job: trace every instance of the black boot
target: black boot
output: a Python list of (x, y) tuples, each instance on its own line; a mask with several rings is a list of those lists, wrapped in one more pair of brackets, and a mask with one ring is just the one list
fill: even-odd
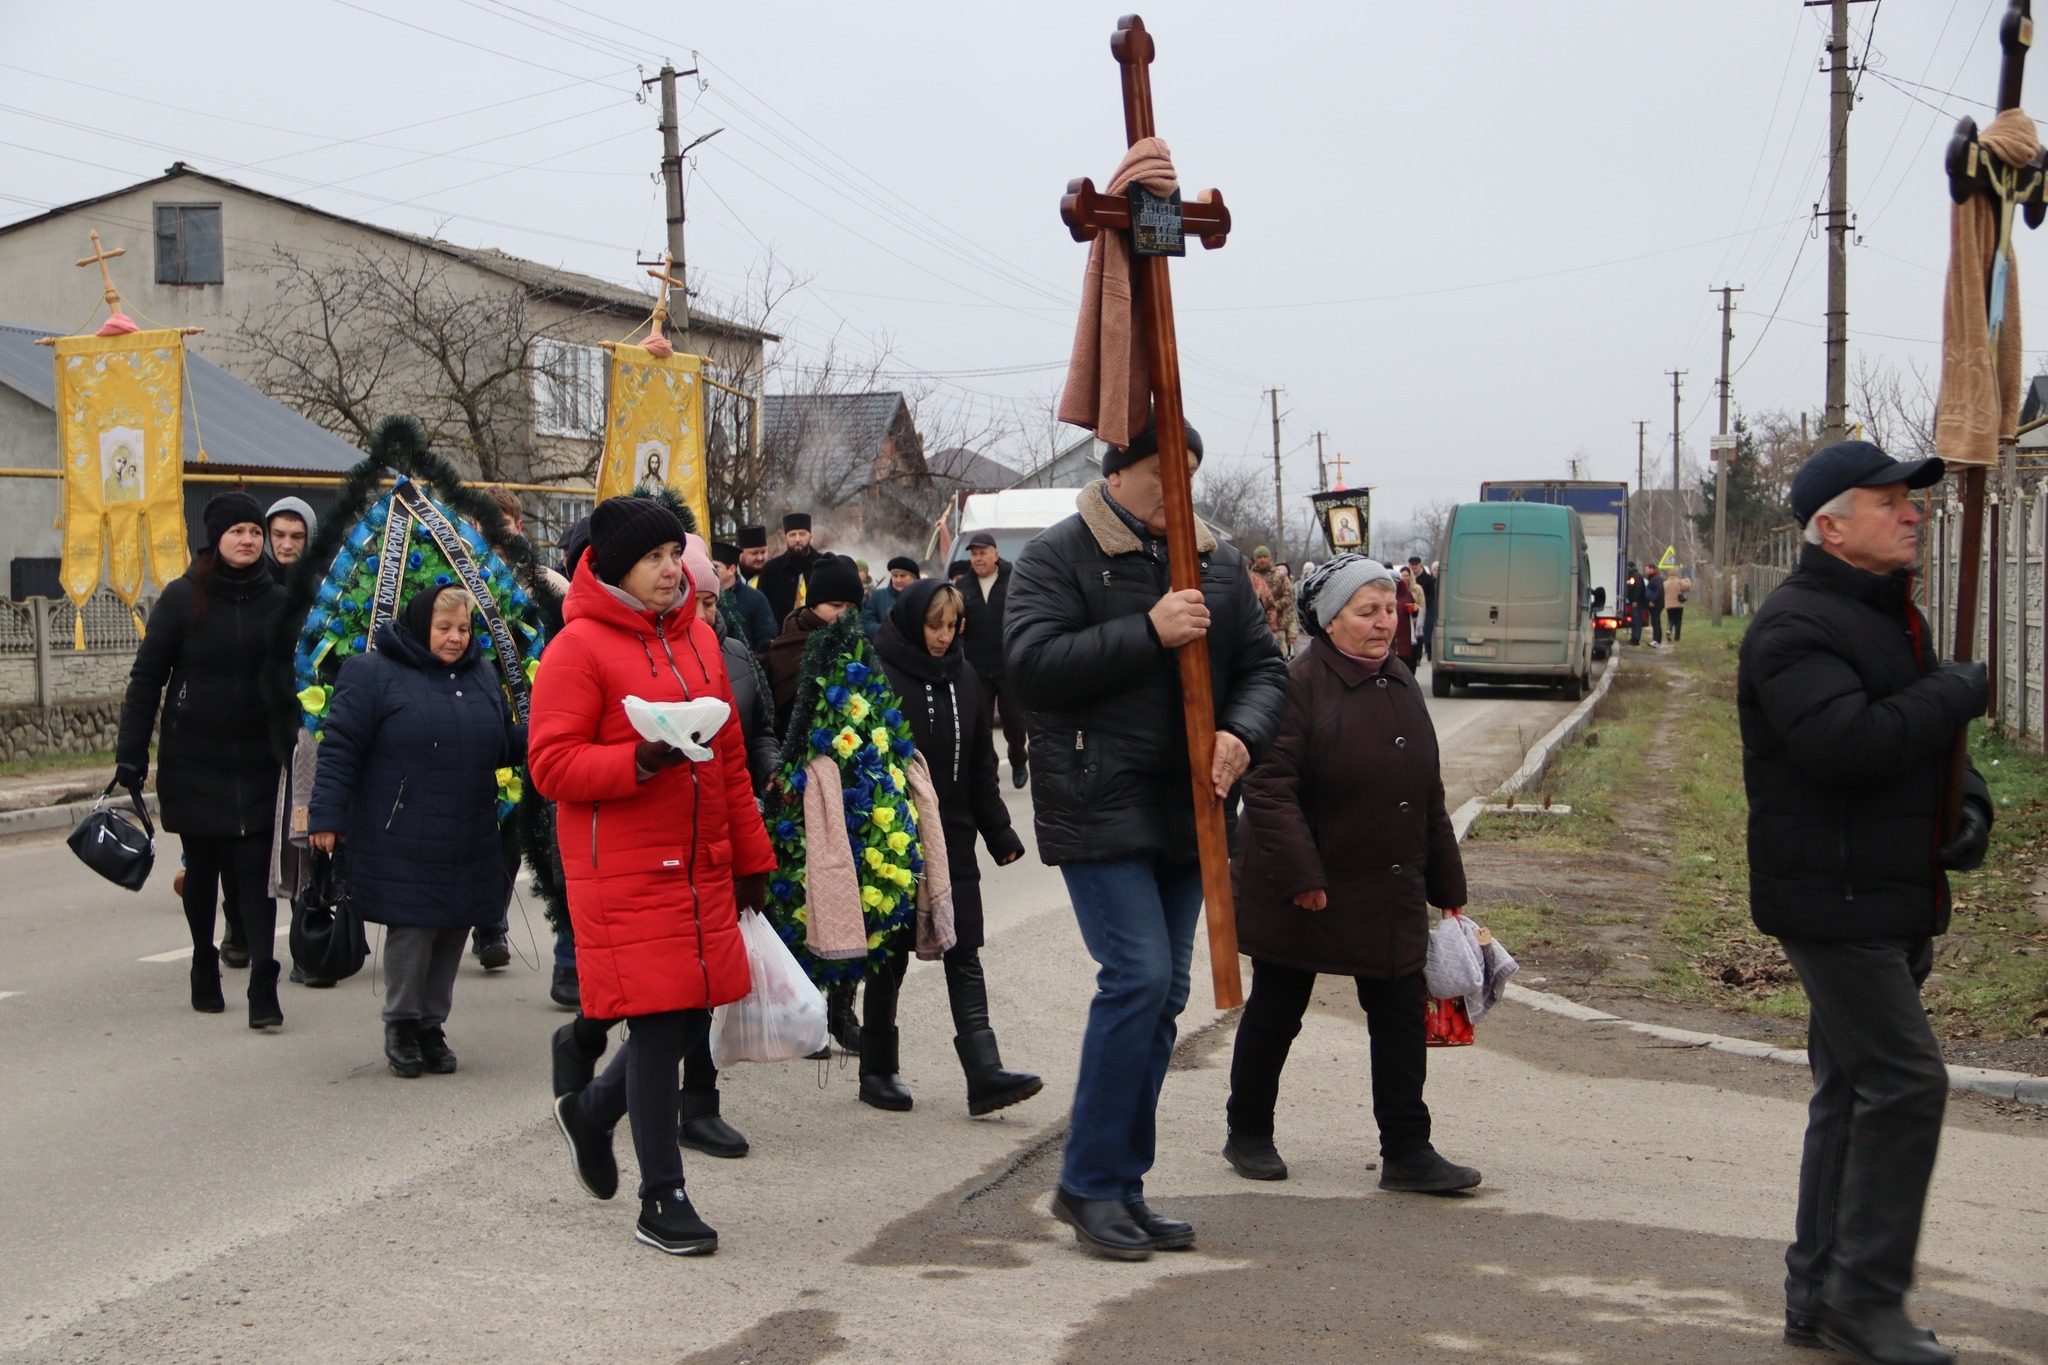
[[(581, 1090), (593, 1080), (596, 1063), (603, 1055), (607, 1041), (603, 1030), (578, 1029), (584, 1021), (580, 1018), (558, 1027), (553, 1036), (551, 1050), (553, 1093), (557, 1098)], [(584, 1041), (584, 1033), (596, 1031), (595, 1051)]]
[(550, 991), (550, 1000), (561, 1008), (576, 1010), (580, 1008), (580, 985), (576, 967), (572, 965), (558, 965), (553, 967)]
[(248, 990), (249, 1028), (260, 1029), (281, 1026), (284, 1021), (277, 995), (277, 984), (280, 973), (280, 964), (273, 959), (265, 963), (252, 966)]
[(899, 1032), (894, 1026), (883, 1030), (870, 1023), (863, 1026), (862, 1034), (865, 1049), (860, 1058), (859, 1099), (868, 1105), (890, 1111), (909, 1111), (913, 1106), (913, 1097), (897, 1075)]
[(242, 929), (238, 915), (234, 913), (232, 907), (228, 907), (224, 917), (224, 934), (218, 952), (221, 965), (231, 968), (245, 968), (250, 965), (251, 957)]
[(391, 1070), (400, 1078), (418, 1078), (424, 1070), (424, 1061), (419, 1042), (417, 1021), (403, 1020), (385, 1023), (385, 1054)]
[(218, 950), (210, 945), (202, 949), (195, 949), (190, 975), (191, 1005), (196, 1012), (222, 1013), (225, 1009), (219, 966)]
[(457, 1058), (448, 1045), (443, 1027), (437, 1025), (421, 1025), (417, 1031), (418, 1046), (425, 1072), (436, 1074), (453, 1074), (457, 1069)]
[(698, 1215), (682, 1187), (678, 1186), (642, 1200), (642, 1212), (636, 1224), (635, 1240), (671, 1255), (686, 1256), (711, 1254), (717, 1250), (717, 1234)]
[(993, 1030), (984, 1029), (955, 1038), (954, 1043), (967, 1078), (968, 1104), (970, 1116), (981, 1116), (1018, 1103), (1035, 1095), (1043, 1089), (1043, 1080), (1035, 1074), (1005, 1070), (1002, 1064)]
[(506, 929), (494, 927), (480, 927), (472, 930), (472, 943), (474, 954), (481, 965), (487, 970), (497, 970), (508, 966), (511, 956)]
[(827, 998), (829, 1027), (831, 1035), (847, 1053), (857, 1055), (860, 1051), (860, 1027), (855, 1011), (855, 999), (858, 983), (848, 983), (829, 989)]
[(679, 1091), (679, 1145), (717, 1158), (732, 1159), (745, 1157), (751, 1149), (747, 1139), (720, 1116), (720, 1093), (714, 1089), (705, 1092)]

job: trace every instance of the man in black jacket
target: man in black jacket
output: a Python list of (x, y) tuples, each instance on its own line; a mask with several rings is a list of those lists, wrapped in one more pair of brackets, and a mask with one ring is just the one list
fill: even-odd
[(1010, 764), (1013, 786), (1023, 787), (1028, 777), (1027, 714), (1004, 668), (1004, 616), (1013, 569), (1010, 563), (1001, 559), (995, 538), (988, 532), (976, 532), (967, 541), (970, 573), (958, 584), (964, 600), (963, 650), (979, 681), (992, 735), (1000, 724)]
[(766, 562), (760, 570), (754, 585), (767, 599), (779, 633), (793, 609), (807, 603), (808, 574), (819, 558), (820, 552), (812, 542), (812, 519), (808, 513), (792, 512), (784, 516), (782, 523), (785, 552)]
[[(1176, 647), (1205, 642), (1215, 683), (1215, 758), (1208, 780), (1225, 795), (1277, 733), (1289, 679), (1240, 554), (1197, 525), (1201, 589), (1172, 592), (1165, 540), (1164, 491), (1155, 435), (1149, 431), (1102, 461), (1106, 478), (1084, 488), (1077, 512), (1027, 545), (1008, 585), (1004, 636), (1006, 676), (1030, 717), (1035, 828), (1040, 857), (1061, 869), (1086, 946), (1101, 968), (1083, 1047), (1055, 1214), (1097, 1253), (1128, 1260), (1193, 1243), (1194, 1229), (1149, 1211), (1142, 1180), (1153, 1162), (1157, 1101), (1189, 990), (1192, 950), (1202, 897)], [(1200, 459), (1200, 437), (1188, 430), (1189, 454)]]
[(1973, 870), (1985, 856), (1993, 815), (1987, 788), (1973, 768), (1965, 768), (1961, 830), (1950, 837), (1941, 820), (1951, 747), (1987, 705), (1985, 666), (1936, 662), (1926, 622), (1911, 603), (1909, 569), (1918, 556), (1920, 515), (1908, 494), (1943, 477), (1942, 460), (1894, 461), (1873, 444), (1851, 440), (1818, 451), (1795, 476), (1790, 501), (1807, 540), (1797, 570), (1767, 599), (1743, 640), (1738, 677), (1753, 917), (1760, 930), (1778, 937), (1810, 1000), (1809, 1053), (1814, 1078), (1793, 1243), (1788, 1250), (1786, 1339), (1886, 1365), (1940, 1365), (1955, 1358), (1903, 1312), (1948, 1089), (1946, 1068), (1918, 995), (1951, 910), (1945, 870)]
[(745, 627), (749, 651), (757, 654), (765, 650), (780, 632), (780, 626), (766, 597), (745, 581), (741, 569), (744, 552), (738, 545), (726, 542), (714, 542), (711, 547), (712, 559), (717, 570), (721, 603), (731, 606)]

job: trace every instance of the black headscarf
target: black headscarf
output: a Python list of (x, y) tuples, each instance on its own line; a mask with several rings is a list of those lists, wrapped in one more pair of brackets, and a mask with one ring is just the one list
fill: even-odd
[(923, 681), (950, 683), (957, 677), (963, 660), (963, 634), (957, 632), (945, 655), (933, 656), (926, 646), (923, 627), (933, 598), (940, 590), (953, 587), (946, 579), (924, 578), (913, 583), (898, 596), (877, 634), (876, 646), (886, 662)]
[(415, 594), (400, 611), (397, 624), (402, 631), (430, 651), (432, 647), (432, 623), (438, 598), (445, 592), (462, 591), (453, 585), (442, 585), (428, 588)]

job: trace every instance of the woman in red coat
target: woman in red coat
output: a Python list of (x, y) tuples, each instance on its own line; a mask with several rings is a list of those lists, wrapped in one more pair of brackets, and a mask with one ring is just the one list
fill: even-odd
[(744, 739), (731, 721), (706, 743), (713, 759), (691, 763), (680, 749), (641, 739), (622, 710), (627, 695), (661, 703), (708, 697), (733, 702), (716, 636), (691, 607), (693, 587), (683, 566), (684, 530), (675, 514), (649, 499), (616, 497), (599, 504), (590, 520), (590, 550), (574, 570), (561, 633), (551, 642), (533, 688), (529, 769), (540, 793), (557, 802), (557, 831), (577, 952), (583, 1018), (570, 1027), (586, 1058), (600, 1056), (609, 1023), (628, 1020), (629, 1039), (602, 1074), (558, 1097), (555, 1111), (580, 1182), (597, 1198), (610, 1199), (619, 1185), (611, 1133), (628, 1115), (641, 1172), (638, 1240), (674, 1255), (715, 1251), (716, 1235), (697, 1215), (686, 1195), (678, 1146), (678, 1067), (686, 1051), (703, 1040), (713, 1007), (743, 998), (752, 987), (735, 911), (761, 907), (775, 859), (752, 797)]

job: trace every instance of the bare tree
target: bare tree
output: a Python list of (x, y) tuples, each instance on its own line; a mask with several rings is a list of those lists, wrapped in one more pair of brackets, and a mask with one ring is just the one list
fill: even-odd
[(1905, 375), (1887, 364), (1859, 356), (1852, 378), (1855, 399), (1853, 407), (1863, 424), (1865, 437), (1898, 458), (1916, 459), (1934, 455), (1934, 397), (1922, 367), (1914, 362)]

